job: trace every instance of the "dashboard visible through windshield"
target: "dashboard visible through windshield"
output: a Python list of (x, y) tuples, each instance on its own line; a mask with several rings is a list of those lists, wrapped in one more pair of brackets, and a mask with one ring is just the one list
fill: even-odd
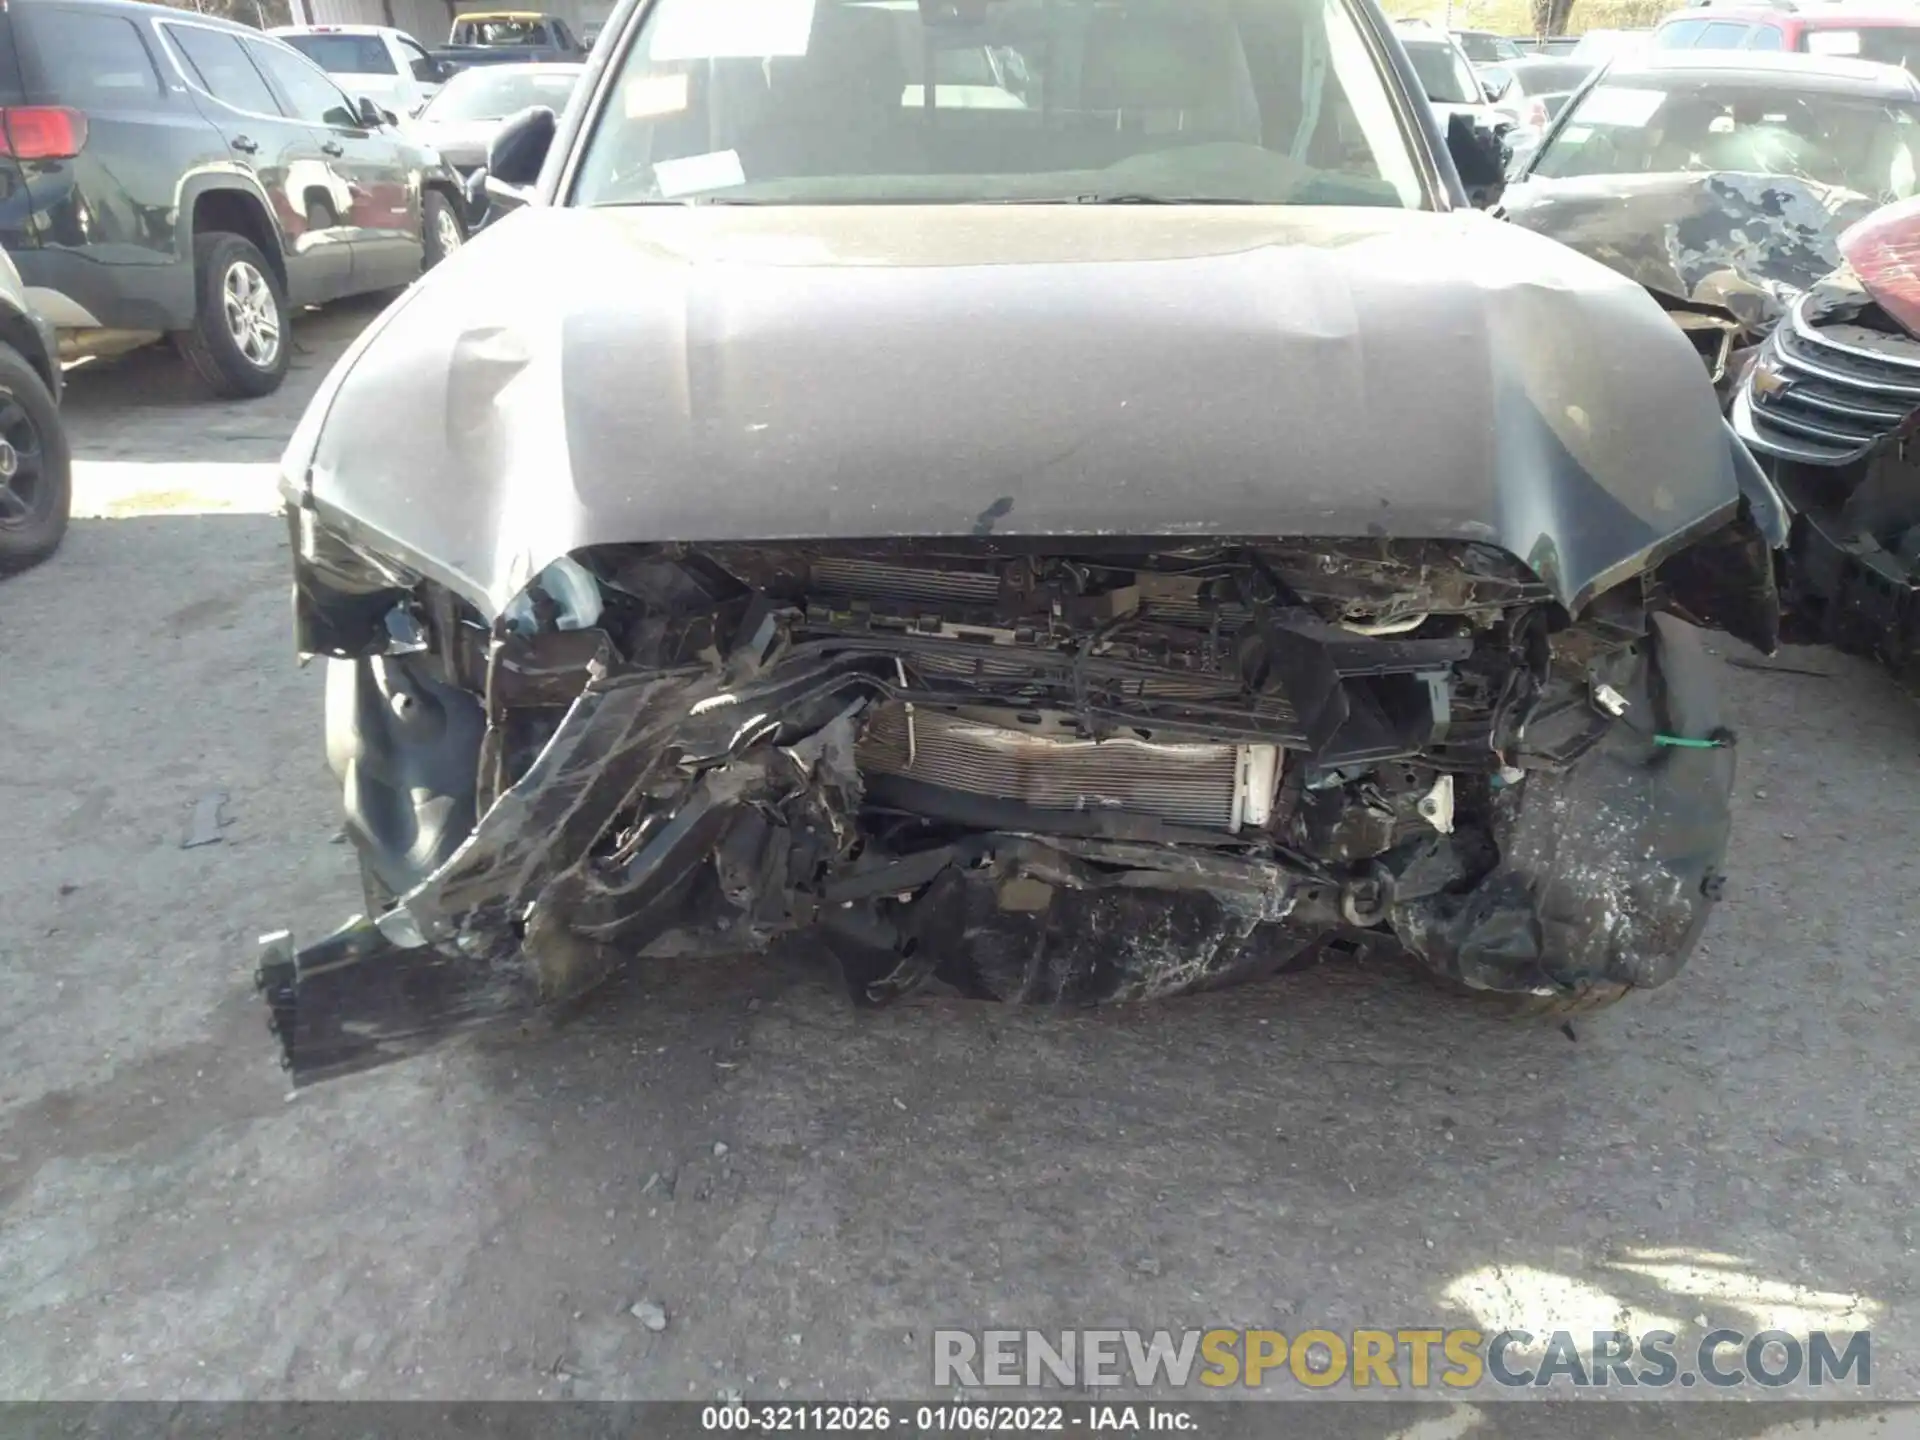
[(1419, 168), (1369, 40), (1341, 0), (942, 0), (656, 0), (621, 65), (592, 128), (573, 188), (575, 204), (1077, 202), (1424, 205)]

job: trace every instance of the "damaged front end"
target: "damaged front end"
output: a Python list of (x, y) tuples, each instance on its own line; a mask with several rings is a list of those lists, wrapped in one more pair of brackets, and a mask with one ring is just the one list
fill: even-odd
[(1644, 175), (1584, 176), (1574, 179), (1532, 179), (1503, 196), (1501, 215), (1513, 223), (1566, 244), (1645, 287), (1699, 352), (1725, 407), (1730, 401), (1760, 346), (1802, 295), (1839, 263), (1838, 239), (1847, 228), (1873, 212), (1874, 202), (1861, 194), (1801, 177), (1720, 171)]
[(1920, 457), (1911, 453), (1920, 395), (1920, 293), (1912, 275), (1920, 250), (1920, 203), (1889, 206), (1840, 237), (1844, 263), (1805, 293), (1756, 357), (1733, 400), (1732, 424), (1750, 450), (1765, 461), (1795, 514), (1784, 589), (1789, 610), (1815, 637), (1908, 668), (1920, 654)]
[(1169, 996), (1272, 970), (1334, 937), (1393, 936), (1432, 970), (1469, 987), (1574, 1000), (1664, 983), (1684, 964), (1718, 892), (1734, 760), (1694, 632), (1666, 611), (1697, 614), (1716, 581), (1703, 546), (1612, 586), (1575, 615), (1505, 550), (1464, 540), (1019, 538), (590, 546), (554, 563), (493, 621), (443, 586), (376, 556), (295, 511), (300, 648), (331, 656), (327, 733), (374, 912), (304, 950), (269, 936), (258, 977), (296, 1084), (371, 1067), (455, 1032), (582, 995), (633, 955), (734, 954), (802, 934), (821, 944), (858, 1003), (880, 1004), (934, 981), (976, 998), (1075, 1004)]

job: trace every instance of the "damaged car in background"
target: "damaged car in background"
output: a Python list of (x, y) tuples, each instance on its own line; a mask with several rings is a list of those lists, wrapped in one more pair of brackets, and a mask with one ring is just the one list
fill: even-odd
[(1747, 363), (1798, 297), (1839, 264), (1838, 237), (1848, 226), (1920, 189), (1920, 83), (1899, 67), (1821, 56), (1679, 51), (1616, 63), (1570, 102), (1535, 153), (1522, 163), (1501, 199), (1500, 213), (1512, 222), (1571, 246), (1645, 286), (1696, 345), (1728, 403)]
[(1880, 656), (1908, 673), (1920, 655), (1920, 464), (1910, 451), (1915, 417), (1920, 410), (1920, 200), (1886, 207), (1839, 238), (1842, 264), (1799, 299), (1751, 366), (1734, 400), (1733, 424), (1746, 443), (1767, 465), (1795, 511), (1786, 595), (1797, 621), (1831, 643)]
[[(1639, 287), (1584, 257), (1471, 210), (1472, 126), (1439, 130), (1400, 44), (1370, 0), (980, 0), (900, 6), (630, 0), (610, 23), (564, 124), (535, 111), (495, 142), (490, 181), (529, 200), (390, 307), (334, 368), (285, 456), (299, 650), (328, 659), (327, 743), (366, 883), (370, 913), (301, 948), (283, 931), (266, 938), (258, 978), (296, 1085), (380, 1064), (467, 1028), (576, 998), (637, 957), (739, 954), (791, 939), (816, 946), (862, 1006), (936, 986), (981, 999), (1073, 1005), (1165, 997), (1269, 972), (1332, 941), (1392, 940), (1447, 982), (1565, 1011), (1670, 981), (1692, 952), (1721, 888), (1735, 755), (1695, 626), (1719, 626), (1770, 649), (1778, 626), (1770, 548), (1785, 539), (1778, 497), (1728, 429), (1694, 351)], [(945, 47), (1017, 54), (1043, 104), (952, 107), (904, 78)]]

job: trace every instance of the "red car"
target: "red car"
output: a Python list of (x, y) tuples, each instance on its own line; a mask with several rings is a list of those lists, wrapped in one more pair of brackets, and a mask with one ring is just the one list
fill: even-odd
[(1799, 10), (1789, 1), (1777, 4), (1700, 5), (1668, 16), (1657, 26), (1651, 42), (1654, 49), (1743, 50), (1787, 51), (1850, 57), (1920, 69), (1920, 13), (1910, 8), (1825, 5), (1816, 10)]

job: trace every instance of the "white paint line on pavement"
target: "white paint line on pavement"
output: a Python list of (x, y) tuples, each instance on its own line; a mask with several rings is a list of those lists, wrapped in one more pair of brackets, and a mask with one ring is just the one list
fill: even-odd
[(234, 514), (274, 514), (282, 504), (277, 488), (278, 467), (273, 463), (74, 461), (72, 514), (77, 518), (115, 519), (157, 515)]
[(1389, 1437), (1388, 1440), (1459, 1440), (1478, 1427), (1483, 1417), (1481, 1411), (1474, 1406), (1462, 1404), (1452, 1408), (1445, 1413), (1424, 1418)]

